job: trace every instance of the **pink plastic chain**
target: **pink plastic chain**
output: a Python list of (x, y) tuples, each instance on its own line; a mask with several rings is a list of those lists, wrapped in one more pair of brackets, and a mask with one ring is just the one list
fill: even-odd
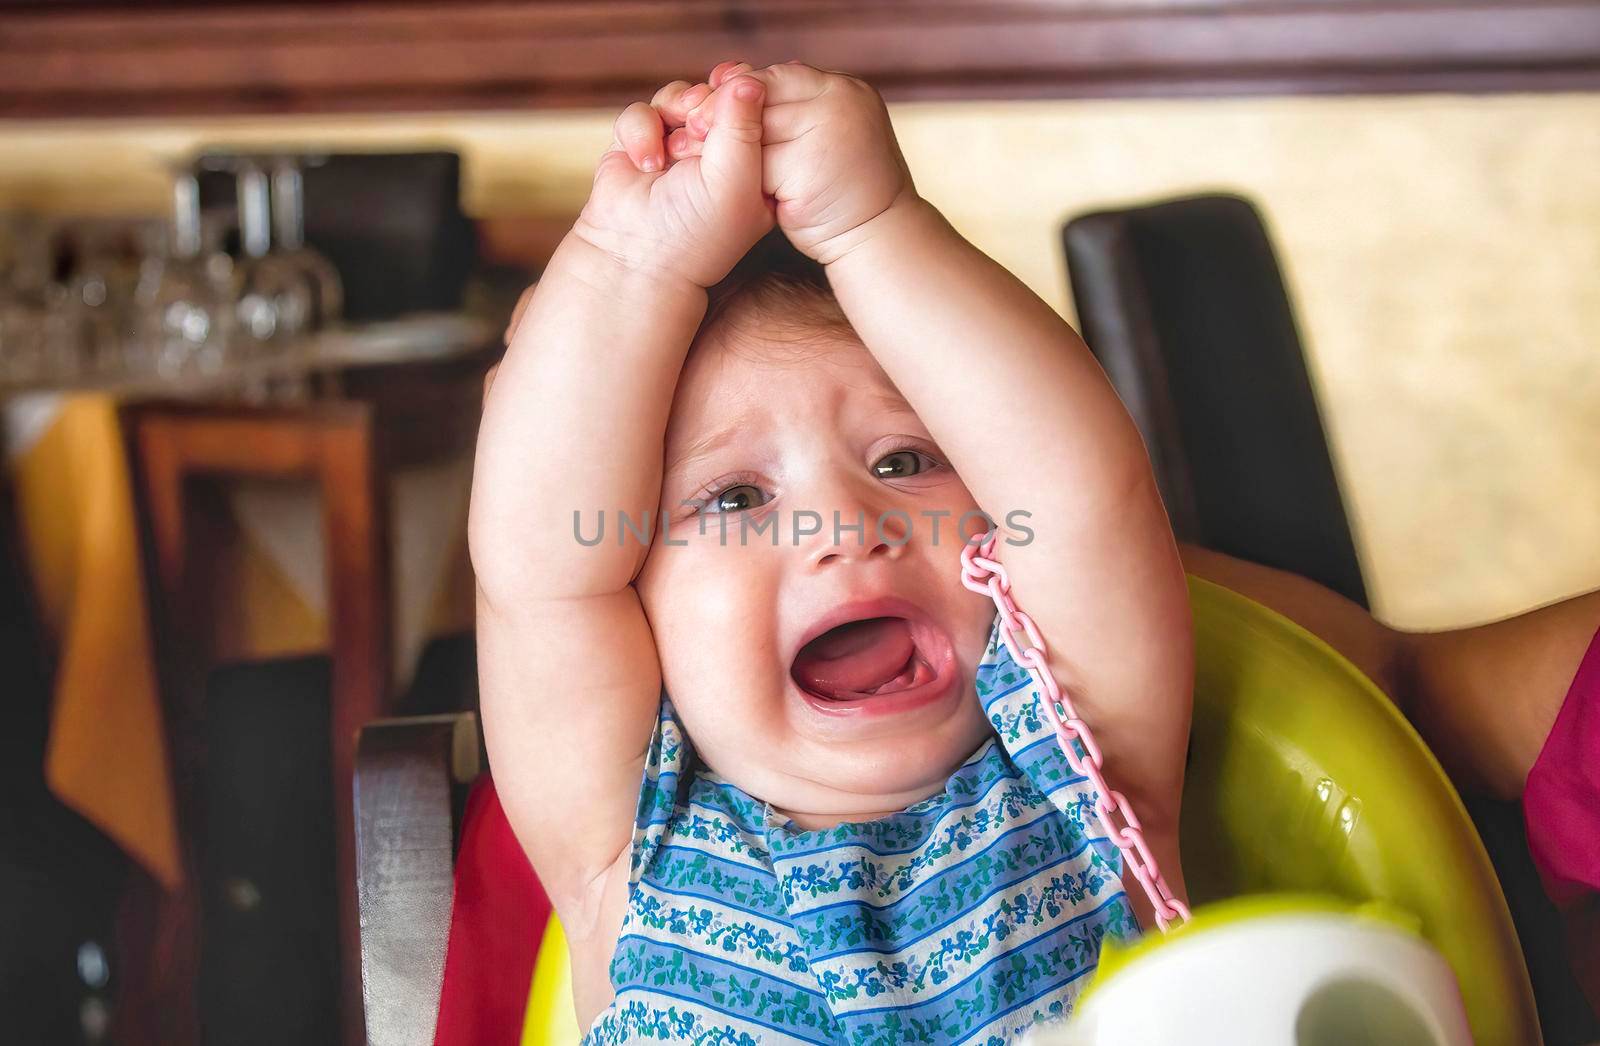
[[(1087, 723), (1077, 716), (1070, 698), (1057, 682), (1048, 666), (1046, 644), (1032, 618), (1019, 608), (1010, 593), (1010, 580), (1002, 564), (992, 557), (1000, 532), (993, 530), (961, 551), (963, 585), (973, 591), (990, 595), (1001, 617), (1001, 635), (1014, 660), (1028, 669), (1045, 695), (1044, 705), (1059, 744), (1073, 771), (1086, 777), (1097, 793), (1094, 812), (1151, 901), (1158, 927), (1165, 932), (1173, 920), (1188, 921), (1190, 910), (1173, 896), (1146, 843), (1140, 823), (1125, 796), (1109, 787), (1102, 774), (1102, 754)], [(1019, 629), (1031, 645), (1025, 650), (1018, 641)], [(1120, 815), (1123, 823), (1120, 828), (1113, 815)]]

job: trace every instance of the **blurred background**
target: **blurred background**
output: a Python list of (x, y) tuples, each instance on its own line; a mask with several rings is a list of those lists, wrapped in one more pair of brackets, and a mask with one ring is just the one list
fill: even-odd
[[(5, 418), (0, 643), (0, 1025), (8, 1042), (359, 1042), (361, 1021), (351, 789), (357, 728), (377, 717), (470, 710), (476, 701), (464, 526), (478, 394), (511, 306), (575, 217), (620, 106), (732, 56), (761, 64), (795, 58), (860, 75), (883, 90), (919, 188), (971, 239), (1084, 329), (1153, 443), (1175, 521), (1191, 540), (1317, 577), (1400, 628), (1437, 629), (1490, 620), (1600, 584), (1600, 8), (1595, 3), (1177, 0), (404, 3), (392, 0), (293, 5), (0, 0), (0, 402)], [(1530, 951), (1549, 1041), (1577, 1041), (1592, 1018)], [(1248, 466), (1228, 457), (1227, 416), (1300, 432), (1286, 456)], [(1250, 521), (1222, 511), (1255, 495), (1278, 506)], [(1316, 480), (1299, 504), (1277, 470)], [(1203, 302), (1174, 300), (1174, 284), (1214, 287)], [(1273, 541), (1299, 523), (1305, 542)]]

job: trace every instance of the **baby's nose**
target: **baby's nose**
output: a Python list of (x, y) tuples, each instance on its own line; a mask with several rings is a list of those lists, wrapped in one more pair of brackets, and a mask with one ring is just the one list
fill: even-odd
[(836, 512), (831, 519), (825, 519), (809, 557), (813, 566), (841, 565), (847, 562), (899, 558), (911, 537), (911, 520), (903, 511), (891, 511), (874, 518), (863, 511), (852, 516)]

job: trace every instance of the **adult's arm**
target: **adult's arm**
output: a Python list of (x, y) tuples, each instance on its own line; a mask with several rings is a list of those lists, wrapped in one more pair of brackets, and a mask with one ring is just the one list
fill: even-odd
[(1388, 627), (1355, 603), (1303, 577), (1187, 544), (1179, 547), (1186, 570), (1253, 598), (1317, 635), (1351, 661), (1393, 699), (1419, 731), (1462, 792), (1502, 799), (1519, 798), (1571, 687), (1581, 659), (1600, 625), (1600, 589), (1488, 624), (1437, 632), (1408, 632)]

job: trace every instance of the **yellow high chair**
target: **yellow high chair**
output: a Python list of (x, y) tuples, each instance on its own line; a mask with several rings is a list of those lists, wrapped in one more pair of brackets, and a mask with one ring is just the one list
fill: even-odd
[[(1269, 893), (1326, 894), (1356, 902), (1377, 901), (1417, 918), (1421, 934), (1446, 958), (1459, 984), (1474, 1038), (1481, 1045), (1538, 1043), (1541, 1039), (1532, 993), (1518, 940), (1496, 877), (1472, 823), (1440, 766), (1396, 708), (1371, 682), (1329, 646), (1282, 616), (1226, 588), (1190, 576), (1196, 643), (1195, 709), (1182, 824), (1183, 865), (1194, 904), (1244, 895)], [(525, 1046), (575, 1042), (565, 944), (554, 927), (540, 952), (523, 1040)]]
[(1354, 901), (1378, 901), (1417, 918), (1421, 934), (1439, 950), (1456, 974), (1474, 1038), (1480, 1045), (1539, 1043), (1538, 1020), (1522, 952), (1501, 889), (1475, 828), (1438, 762), (1391, 702), (1359, 671), (1319, 639), (1274, 612), (1230, 590), (1190, 576), (1196, 645), (1195, 709), (1181, 829), (1185, 875), (1195, 904), (1241, 895), (1274, 892), (1323, 893)]

